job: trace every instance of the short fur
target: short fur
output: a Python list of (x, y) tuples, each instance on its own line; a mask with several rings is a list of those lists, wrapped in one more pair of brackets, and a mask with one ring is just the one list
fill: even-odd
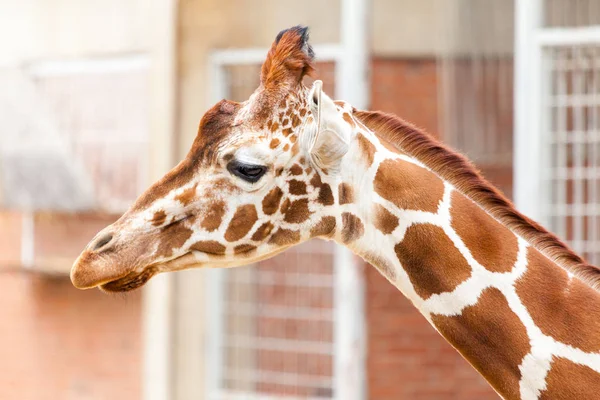
[(286, 83), (292, 86), (299, 84), (305, 75), (311, 75), (315, 72), (312, 63), (314, 56), (312, 48), (308, 43), (309, 36), (307, 27), (296, 26), (280, 32), (270, 49), (261, 70), (261, 83), (266, 88), (272, 88)]
[(375, 112), (354, 110), (354, 115), (367, 127), (399, 150), (415, 158), (430, 168), (441, 177), (453, 185), (461, 192), (514, 232), (521, 236), (542, 253), (596, 289), (600, 289), (600, 269), (586, 262), (553, 234), (534, 221), (517, 211), (511, 202), (487, 181), (482, 176), (465, 157), (451, 150), (429, 135), (396, 116), (376, 111)]

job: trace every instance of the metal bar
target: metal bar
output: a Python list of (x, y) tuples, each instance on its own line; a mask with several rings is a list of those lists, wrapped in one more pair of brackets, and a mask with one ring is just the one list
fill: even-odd
[[(150, 173), (152, 180), (161, 176), (173, 165), (174, 147), (173, 133), (175, 125), (176, 83), (175, 77), (177, 4), (176, 0), (152, 0), (146, 5), (151, 9), (152, 19), (152, 47), (150, 69), (151, 73), (149, 115), (150, 135), (153, 145), (150, 151)], [(151, 280), (143, 289), (142, 304), (143, 360), (142, 400), (171, 400), (174, 386), (172, 378), (173, 366), (172, 340), (174, 295), (173, 290), (173, 275), (163, 274)]]
[(542, 174), (541, 155), (541, 145), (543, 141), (540, 123), (541, 119), (541, 73), (542, 51), (539, 40), (535, 41), (535, 36), (541, 24), (542, 6), (541, 0), (517, 0), (515, 11), (515, 48), (514, 113), (515, 117), (514, 128), (514, 163), (513, 167), (514, 197), (517, 207), (527, 215), (539, 221), (543, 215), (540, 211), (541, 195), (541, 187), (540, 183)]
[[(574, 194), (573, 198), (576, 211), (574, 218), (573, 233), (573, 239), (574, 243), (578, 243), (583, 240), (584, 214), (582, 209), (584, 202), (584, 180), (576, 174), (574, 178)], [(572, 146), (573, 150), (574, 170), (578, 172), (582, 172), (587, 169), (584, 165), (584, 143), (577, 143)], [(576, 97), (582, 96), (584, 92), (584, 85), (581, 68), (576, 67), (572, 72), (573, 85), (573, 96)], [(584, 130), (584, 116), (583, 105), (579, 104), (574, 110), (574, 129), (578, 131)], [(575, 47), (572, 56), (580, 60), (583, 55), (580, 47)], [(581, 249), (573, 248), (577, 251), (581, 251)]]
[(300, 387), (317, 388), (331, 388), (333, 377), (329, 376), (301, 374), (295, 373), (278, 372), (266, 370), (259, 370), (239, 369), (238, 368), (229, 370), (238, 376), (242, 376), (247, 380), (256, 382), (277, 384), (284, 386)]
[(206, 374), (206, 382), (207, 396), (210, 397), (212, 393), (221, 389), (221, 385), (223, 374), (223, 347), (224, 349), (223, 339), (225, 335), (225, 325), (223, 297), (223, 293), (225, 278), (225, 270), (221, 269), (211, 269), (206, 271), (206, 285), (207, 301), (205, 302), (207, 319), (210, 332), (206, 337), (207, 341)]
[(298, 397), (291, 395), (286, 395), (282, 397), (281, 395), (271, 395), (262, 393), (260, 394), (255, 394), (249, 393), (245, 391), (229, 390), (220, 390), (212, 395), (209, 400), (284, 400), (330, 400), (330, 397), (313, 396), (305, 397)]
[[(600, 26), (587, 26), (583, 27), (553, 28), (542, 29), (537, 32), (535, 38), (538, 45), (542, 47), (567, 47), (574, 46), (591, 45), (600, 43)], [(527, 1), (520, 0), (521, 4)]]
[(292, 273), (268, 271), (258, 271), (257, 276), (238, 279), (238, 283), (244, 283), (250, 285), (256, 284), (267, 285), (271, 285), (275, 284), (293, 287), (324, 288), (329, 288), (333, 287), (333, 276), (324, 274), (308, 274)]
[[(334, 334), (335, 353), (334, 364), (334, 395), (336, 399), (351, 400), (361, 400), (366, 398), (366, 349), (364, 313), (364, 283), (359, 263), (355, 262), (352, 253), (347, 249), (336, 245), (334, 256), (335, 283), (334, 290), (335, 317)], [(368, 43), (368, 33), (369, 9), (367, 0), (341, 0), (341, 42), (343, 51), (335, 72), (336, 96), (347, 101), (358, 109), (365, 109), (370, 103), (368, 66), (369, 62)]]
[[(595, 47), (592, 53), (592, 94), (596, 100), (600, 91), (600, 63), (597, 62), (600, 55), (599, 47)], [(598, 146), (597, 139), (588, 145), (591, 149), (590, 164), (593, 175), (597, 176), (599, 172), (599, 161)], [(592, 216), (588, 226), (590, 231), (588, 231), (588, 240), (594, 242), (598, 242), (598, 232), (600, 219), (596, 216)], [(588, 190), (591, 195), (587, 206), (599, 204), (598, 193), (598, 178), (590, 180), (591, 184)], [(591, 114), (591, 121), (589, 128), (593, 129), (600, 137), (600, 131), (599, 107), (593, 106)], [(593, 256), (589, 261), (596, 265), (600, 260), (599, 249), (594, 249)]]
[[(554, 186), (557, 192), (554, 202), (555, 204), (564, 205), (566, 202), (566, 182), (560, 182), (555, 179), (551, 179), (550, 184)], [(566, 130), (566, 110), (563, 105), (557, 112), (557, 125), (556, 130), (561, 137), (563, 136), (568, 137)], [(558, 168), (566, 168), (567, 159), (566, 152), (566, 146), (557, 144), (557, 158), (556, 162)], [(564, 95), (567, 91), (565, 82), (566, 80), (565, 71), (557, 72), (557, 87), (559, 95)], [(564, 218), (560, 218), (556, 220), (556, 226), (554, 228), (559, 237), (566, 237), (566, 222)], [(560, 58), (562, 53), (560, 49), (558, 55), (555, 54), (551, 61), (554, 65), (555, 60)], [(552, 178), (557, 178), (553, 174)]]
[[(554, 132), (548, 132), (552, 136), (551, 143), (562, 144), (585, 143), (600, 143), (600, 129), (592, 129), (590, 130), (581, 130), (583, 131), (576, 130), (572, 130), (567, 133), (563, 130), (557, 130)], [(595, 126), (594, 119), (592, 119), (589, 126)]]
[(24, 211), (21, 218), (21, 263), (24, 268), (29, 269), (33, 267), (35, 259), (35, 221), (33, 212), (29, 211)]
[(291, 339), (285, 339), (262, 336), (261, 337), (240, 335), (224, 335), (229, 343), (233, 343), (235, 346), (226, 346), (230, 348), (241, 348), (265, 350), (288, 352), (292, 353), (297, 352), (315, 354), (333, 355), (333, 349), (334, 345), (330, 343), (322, 343), (314, 341)]
[(572, 167), (554, 168), (549, 170), (553, 178), (553, 179), (566, 180), (573, 180), (578, 179), (582, 180), (591, 179), (598, 179), (600, 176), (600, 172), (581, 166), (577, 167)]

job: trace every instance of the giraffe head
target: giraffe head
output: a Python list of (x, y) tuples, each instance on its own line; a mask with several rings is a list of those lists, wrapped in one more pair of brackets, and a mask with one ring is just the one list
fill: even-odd
[(336, 222), (333, 187), (336, 173), (340, 168), (340, 160), (348, 148), (348, 123), (344, 121), (343, 110), (322, 92), (322, 84), (318, 80), (309, 88), (302, 83), (304, 76), (313, 72), (313, 55), (306, 28), (294, 27), (280, 33), (270, 49), (261, 70), (261, 84), (248, 100), (242, 103), (223, 100), (210, 109), (201, 120), (197, 137), (185, 159), (146, 191), (120, 219), (100, 232), (88, 245), (76, 261), (71, 272), (71, 280), (77, 288), (99, 287), (107, 291), (127, 291), (141, 286), (157, 273), (196, 267), (229, 267), (243, 265), (270, 257), (296, 244), (314, 237), (329, 237), (335, 232)]

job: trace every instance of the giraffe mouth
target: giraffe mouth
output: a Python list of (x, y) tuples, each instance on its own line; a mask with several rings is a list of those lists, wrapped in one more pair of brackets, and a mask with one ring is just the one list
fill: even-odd
[(171, 259), (148, 265), (141, 271), (132, 271), (126, 275), (99, 285), (100, 290), (110, 293), (126, 292), (134, 290), (139, 288), (146, 284), (152, 277), (162, 272), (170, 272), (187, 269), (193, 266), (200, 266), (201, 264), (189, 253)]
[(103, 284), (99, 286), (100, 289), (106, 292), (114, 293), (131, 291), (139, 288), (146, 283), (155, 275), (160, 271), (157, 267), (149, 267), (140, 272), (132, 272), (125, 276), (115, 280)]

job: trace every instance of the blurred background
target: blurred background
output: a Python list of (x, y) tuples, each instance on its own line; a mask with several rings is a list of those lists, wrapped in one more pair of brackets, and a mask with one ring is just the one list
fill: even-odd
[(81, 292), (71, 287), (67, 274), (74, 259), (98, 230), (115, 220), (142, 191), (186, 154), (205, 110), (222, 97), (243, 101), (258, 86), (258, 70), (274, 37), (282, 29), (299, 24), (308, 25), (317, 55), (318, 74), (329, 94), (363, 108), (393, 112), (423, 128), (469, 156), (484, 174), (525, 212), (557, 233), (594, 264), (600, 260), (600, 0), (252, 0), (0, 0), (0, 398), (5, 399), (488, 399), (497, 397), (479, 375), (435, 332), (405, 298), (374, 269), (328, 243), (314, 241), (258, 265), (225, 271), (189, 271), (157, 277), (145, 289), (122, 296), (107, 296), (96, 290)]

